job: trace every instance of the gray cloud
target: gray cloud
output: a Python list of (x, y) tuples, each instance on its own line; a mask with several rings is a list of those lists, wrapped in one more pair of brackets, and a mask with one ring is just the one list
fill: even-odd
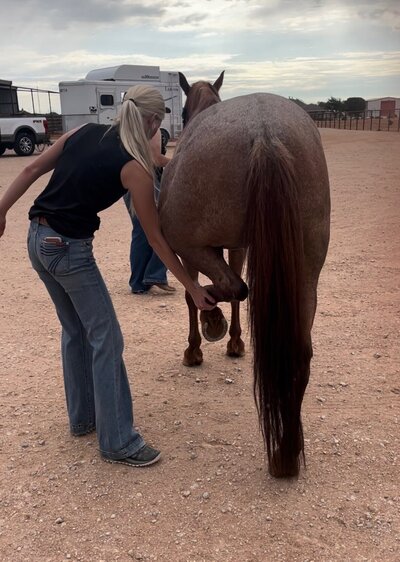
[[(357, 91), (363, 96), (399, 95), (400, 58), (395, 27), (400, 18), (397, 1), (347, 0), (215, 0), (210, 4), (208, 0), (173, 0), (169, 3), (159, 0), (101, 0), (13, 0), (11, 10), (9, 0), (0, 0), (1, 13), (8, 16), (0, 19), (0, 49), (7, 53), (2, 61), (0, 78), (11, 79), (18, 85), (57, 89), (58, 81), (82, 78), (92, 69), (121, 64), (159, 65), (163, 70), (183, 70), (189, 79), (216, 78), (223, 69), (227, 70), (224, 92), (225, 97), (261, 90), (299, 97), (302, 92), (322, 99), (329, 88), (328, 94), (343, 97)], [(22, 29), (24, 41), (15, 41)]]
[[(159, 18), (164, 14), (165, 10), (161, 1), (155, 0), (147, 4), (134, 0), (28, 0), (24, 1), (15, 0), (7, 18), (22, 22), (21, 17), (25, 22), (27, 18), (47, 23), (59, 29), (69, 27), (78, 24), (103, 24), (108, 25), (118, 23), (126, 23), (126, 20), (138, 19)], [(6, 1), (1, 0), (0, 5)]]
[(375, 0), (331, 0), (282, 0), (272, 1), (263, 5), (249, 0), (249, 9), (254, 17), (266, 20), (278, 18), (281, 22), (288, 18), (296, 18), (299, 20), (307, 15), (312, 15), (317, 16), (324, 13), (336, 13), (341, 9), (344, 19), (346, 12), (348, 16), (377, 21), (382, 21), (385, 25), (389, 24), (393, 28), (397, 28), (400, 24), (400, 10), (398, 0), (383, 0), (379, 2)]
[(206, 20), (208, 16), (204, 14), (200, 14), (192, 13), (194, 14), (173, 19), (172, 18), (168, 20), (168, 24), (172, 26), (179, 25), (184, 25), (189, 24), (193, 26), (195, 26), (199, 25), (204, 21)]

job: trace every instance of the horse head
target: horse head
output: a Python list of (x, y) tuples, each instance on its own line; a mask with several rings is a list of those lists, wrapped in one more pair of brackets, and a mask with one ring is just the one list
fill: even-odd
[(224, 77), (224, 72), (223, 70), (217, 80), (212, 85), (210, 82), (202, 81), (195, 82), (191, 87), (183, 73), (179, 72), (179, 79), (180, 85), (186, 96), (186, 101), (182, 113), (183, 126), (186, 126), (190, 119), (208, 107), (221, 101), (219, 94), (219, 91), (222, 85)]

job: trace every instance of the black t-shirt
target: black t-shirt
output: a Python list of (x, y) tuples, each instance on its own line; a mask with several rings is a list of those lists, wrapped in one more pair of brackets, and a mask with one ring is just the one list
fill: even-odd
[(35, 201), (29, 212), (29, 219), (39, 216), (44, 217), (52, 229), (62, 235), (73, 238), (90, 238), (99, 227), (100, 221), (97, 213), (109, 207), (126, 193), (120, 179), (120, 173), (124, 165), (134, 158), (123, 147), (116, 128), (92, 123), (84, 126), (66, 140), (63, 151), (58, 160), (48, 185)]

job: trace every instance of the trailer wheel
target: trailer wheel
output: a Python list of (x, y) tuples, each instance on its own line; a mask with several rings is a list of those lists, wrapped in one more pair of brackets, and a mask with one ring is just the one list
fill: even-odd
[(165, 129), (164, 128), (160, 128), (161, 136), (161, 151), (164, 156), (166, 153), (166, 148), (170, 138), (169, 132)]
[(21, 132), (17, 134), (16, 140), (14, 146), (14, 150), (17, 155), (22, 156), (29, 156), (34, 153), (35, 147), (35, 142), (34, 138), (32, 134), (28, 132)]
[(0, 143), (0, 156), (3, 155), (6, 149), (6, 146), (5, 145), (1, 145)]

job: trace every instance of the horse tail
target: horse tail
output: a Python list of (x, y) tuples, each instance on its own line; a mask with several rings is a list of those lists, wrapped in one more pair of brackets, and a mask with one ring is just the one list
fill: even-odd
[(309, 378), (304, 365), (309, 357), (310, 347), (302, 307), (304, 280), (303, 266), (304, 256), (302, 227), (292, 159), (288, 151), (278, 139), (259, 138), (255, 140), (251, 150), (247, 189), (246, 237), (248, 248), (249, 317), (254, 354), (254, 394), (268, 457), (270, 474), (279, 477), (295, 476), (299, 472), (301, 456), (304, 462), (304, 443), (300, 412), (303, 395)]

